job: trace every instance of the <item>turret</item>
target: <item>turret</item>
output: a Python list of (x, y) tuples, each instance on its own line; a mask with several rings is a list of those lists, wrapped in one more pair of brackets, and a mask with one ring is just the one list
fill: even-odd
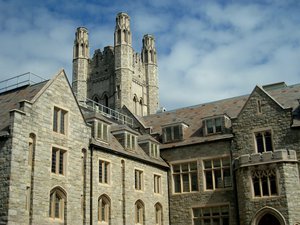
[(89, 50), (88, 31), (87, 29), (83, 27), (79, 27), (76, 31), (73, 49), (73, 69), (72, 84), (72, 88), (74, 92), (77, 97), (78, 101), (85, 101), (85, 100), (87, 96), (87, 82), (88, 70), (89, 54)]
[(125, 105), (130, 109), (132, 109), (133, 105), (131, 90), (132, 85), (133, 65), (133, 50), (131, 44), (131, 40), (132, 40), (131, 36), (130, 25), (130, 17), (125, 13), (119, 13), (116, 17), (116, 24), (114, 36), (114, 40), (115, 46), (114, 45), (115, 56), (115, 72), (116, 76), (115, 89), (119, 92), (115, 99), (116, 109), (121, 109)]
[(157, 60), (155, 44), (155, 40), (153, 36), (148, 34), (144, 35), (143, 39), (142, 56), (142, 60), (145, 65), (145, 69), (146, 81), (148, 87), (147, 90), (148, 114), (152, 114), (156, 113), (159, 108), (159, 96), (158, 77)]

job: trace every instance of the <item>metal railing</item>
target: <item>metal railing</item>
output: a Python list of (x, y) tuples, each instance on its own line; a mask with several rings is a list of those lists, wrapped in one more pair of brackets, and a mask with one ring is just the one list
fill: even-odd
[(122, 124), (125, 124), (129, 126), (133, 127), (133, 119), (130, 117), (117, 111), (105, 106), (90, 99), (86, 98), (85, 101), (79, 101), (79, 104), (89, 109), (100, 113), (108, 118), (114, 119), (115, 120)]
[(43, 81), (45, 81), (45, 79), (33, 73), (29, 72), (22, 74), (2, 81), (0, 81), (0, 93), (3, 92), (10, 90), (27, 85), (30, 85), (42, 82)]

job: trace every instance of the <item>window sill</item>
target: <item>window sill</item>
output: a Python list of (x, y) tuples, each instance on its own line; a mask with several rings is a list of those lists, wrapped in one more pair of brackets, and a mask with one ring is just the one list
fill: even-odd
[(233, 187), (226, 187), (224, 188), (209, 189), (205, 189), (202, 191), (207, 192), (217, 192), (224, 191), (233, 190)]
[(190, 192), (185, 192), (177, 193), (173, 192), (172, 195), (184, 195), (191, 194), (200, 193), (200, 191), (192, 191)]

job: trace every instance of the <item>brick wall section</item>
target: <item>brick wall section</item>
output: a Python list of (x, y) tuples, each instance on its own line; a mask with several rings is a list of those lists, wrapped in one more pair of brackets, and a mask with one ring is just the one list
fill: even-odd
[(204, 191), (204, 176), (202, 159), (213, 158), (218, 158), (224, 156), (230, 156), (230, 140), (226, 141), (222, 141), (210, 142), (196, 145), (186, 146), (168, 149), (161, 149), (161, 156), (171, 164), (174, 162), (181, 162), (197, 160), (198, 168), (198, 177), (199, 191), (190, 193), (178, 194), (173, 194), (173, 182), (171, 174), (169, 174), (169, 184), (170, 218), (170, 223), (173, 225), (181, 225), (192, 224), (192, 207), (200, 207), (228, 203), (230, 206), (230, 224), (233, 225), (237, 224), (236, 219), (236, 208), (233, 187), (222, 190), (210, 191)]
[[(34, 133), (36, 137), (35, 171), (34, 175), (33, 212), (32, 224), (60, 224), (59, 221), (54, 221), (49, 218), (49, 202), (50, 192), (54, 187), (58, 186), (64, 189), (67, 194), (67, 216), (65, 224), (82, 224), (83, 220), (81, 213), (81, 196), (83, 193), (83, 182), (81, 170), (81, 151), (83, 148), (88, 149), (90, 130), (86, 125), (77, 106), (65, 76), (62, 73), (55, 78), (52, 83), (31, 107), (25, 107), (24, 110), (26, 114), (17, 112), (14, 113), (12, 152), (11, 184), (10, 187), (11, 192), (10, 199), (9, 224), (28, 224), (28, 213), (25, 209), (25, 194), (26, 186), (30, 185), (30, 173), (31, 169), (28, 165), (28, 138), (30, 133)], [(51, 173), (51, 153), (53, 145), (67, 150), (66, 176), (58, 175)], [(60, 107), (68, 111), (68, 129), (67, 136), (53, 132), (52, 123), (54, 106)]]

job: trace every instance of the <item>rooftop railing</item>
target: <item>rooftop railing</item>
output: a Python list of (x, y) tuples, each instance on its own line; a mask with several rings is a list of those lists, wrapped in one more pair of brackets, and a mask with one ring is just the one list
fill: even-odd
[(98, 112), (105, 116), (105, 117), (113, 119), (117, 121), (122, 124), (125, 124), (129, 126), (133, 127), (133, 119), (130, 117), (117, 111), (103, 105), (90, 99), (86, 98), (85, 101), (80, 101), (79, 104), (86, 108), (96, 112)]
[(17, 88), (28, 85), (30, 85), (42, 82), (43, 81), (45, 81), (45, 79), (33, 73), (29, 72), (22, 74), (2, 81), (0, 81), (0, 93)]

